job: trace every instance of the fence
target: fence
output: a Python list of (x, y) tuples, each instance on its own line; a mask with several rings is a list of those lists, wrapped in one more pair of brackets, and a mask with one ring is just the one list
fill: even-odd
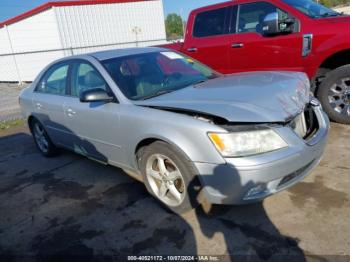
[(72, 47), (68, 48), (52, 49), (36, 51), (23, 52), (0, 54), (0, 82), (7, 82), (11, 83), (16, 82), (20, 83), (33, 81), (37, 74), (48, 64), (57, 59), (67, 56), (112, 49), (135, 47), (153, 46), (167, 43), (166, 39), (156, 39), (152, 40), (140, 41), (115, 43), (96, 45)]

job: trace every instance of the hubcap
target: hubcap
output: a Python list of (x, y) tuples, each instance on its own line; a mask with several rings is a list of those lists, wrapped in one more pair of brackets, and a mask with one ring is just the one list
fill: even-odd
[(340, 114), (344, 115), (348, 117), (350, 116), (350, 78), (345, 78), (341, 79), (332, 86), (329, 91), (328, 98), (330, 104), (334, 111)]
[(45, 154), (48, 150), (48, 142), (45, 133), (44, 129), (38, 124), (36, 123), (33, 130), (34, 136), (38, 146), (42, 152), (43, 151)]
[(146, 164), (146, 176), (150, 186), (153, 192), (161, 201), (170, 206), (177, 206), (181, 204), (185, 196), (185, 185), (184, 180), (180, 171), (175, 164), (171, 159), (165, 156), (159, 154), (155, 154), (150, 156)]

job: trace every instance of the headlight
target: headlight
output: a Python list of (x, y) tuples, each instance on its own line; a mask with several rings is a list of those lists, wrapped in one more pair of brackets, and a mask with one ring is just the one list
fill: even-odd
[(242, 132), (224, 133), (209, 133), (208, 135), (210, 139), (214, 144), (220, 153), (225, 157), (239, 157), (259, 154), (269, 152), (283, 148), (287, 147), (288, 145), (276, 132), (270, 129), (264, 129), (266, 130), (246, 131)]

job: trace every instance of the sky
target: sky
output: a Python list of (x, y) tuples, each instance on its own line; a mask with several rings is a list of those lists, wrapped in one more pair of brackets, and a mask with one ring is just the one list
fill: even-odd
[[(191, 10), (200, 7), (225, 1), (226, 0), (163, 0), (164, 9), (165, 15), (172, 13), (177, 13), (181, 15), (185, 21), (187, 19), (188, 15)], [(0, 22), (27, 11), (49, 1), (50, 0), (0, 0)]]

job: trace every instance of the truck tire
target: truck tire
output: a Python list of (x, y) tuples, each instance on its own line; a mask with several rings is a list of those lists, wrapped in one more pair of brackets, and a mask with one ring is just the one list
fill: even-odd
[(350, 65), (345, 65), (334, 70), (327, 74), (326, 78), (322, 82), (318, 90), (317, 95), (325, 111), (329, 117), (332, 121), (344, 124), (350, 124)]
[(150, 194), (157, 199), (170, 210), (178, 214), (182, 214), (195, 208), (200, 204), (198, 200), (198, 194), (200, 190), (200, 185), (197, 172), (190, 160), (178, 149), (162, 141), (157, 141), (141, 149), (137, 154), (139, 164), (139, 168), (142, 174), (145, 185)]

